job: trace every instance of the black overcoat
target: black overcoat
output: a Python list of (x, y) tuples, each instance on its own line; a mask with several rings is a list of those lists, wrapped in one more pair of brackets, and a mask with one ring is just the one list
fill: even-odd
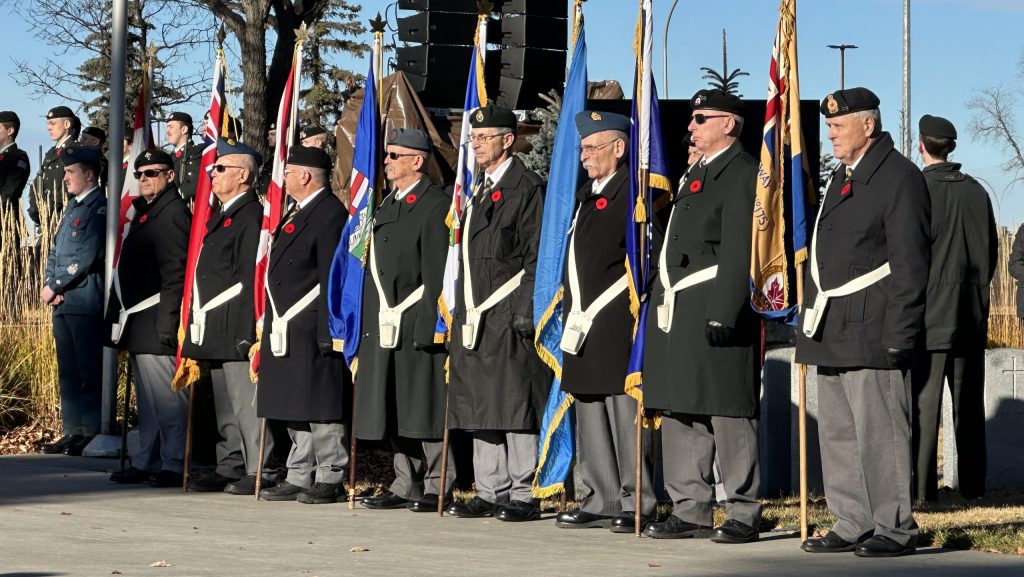
[[(930, 200), (924, 178), (916, 166), (896, 151), (890, 134), (882, 132), (859, 162), (848, 181), (839, 173), (832, 180), (821, 206), (817, 224), (813, 232), (822, 288), (826, 290), (838, 287), (889, 262), (892, 274), (878, 282), (849, 296), (830, 299), (827, 311), (817, 336), (810, 339), (797, 330), (796, 359), (800, 363), (829, 367), (896, 368), (888, 359), (886, 348), (912, 349), (919, 343), (924, 324), (930, 255)], [(818, 291), (812, 279), (810, 261), (805, 268), (804, 303), (807, 308), (814, 303)]]
[(923, 172), (931, 200), (931, 256), (925, 313), (925, 345), (928, 350), (939, 350), (963, 347), (984, 347), (987, 341), (989, 306), (989, 285), (994, 273), (997, 260), (998, 242), (995, 219), (988, 194), (976, 180), (960, 171), (960, 163), (942, 162), (925, 167)]
[[(40, 202), (44, 205), (52, 222), (56, 223), (62, 214), (65, 199), (64, 174), (64, 165), (60, 154), (64, 147), (64, 144), (50, 148), (45, 154), (30, 190), (28, 215), (37, 226), (47, 223), (41, 223), (41, 215)], [(70, 137), (65, 143), (71, 143)]]
[(438, 299), (441, 295), (448, 244), (448, 230), (445, 221), (451, 199), (425, 175), (399, 201), (388, 195), (374, 215), (373, 240), (379, 279), (389, 305), (395, 307), (420, 286), (424, 286), (423, 297), (402, 315), (400, 336), (396, 349), (381, 348), (378, 318), (380, 299), (367, 262), (363, 285), (362, 335), (358, 352), (358, 371), (356, 377), (356, 410), (355, 433), (358, 438), (378, 440), (395, 434), (410, 438), (437, 439), (443, 435), (446, 384), (444, 367), (447, 354), (415, 350), (415, 344), (429, 345), (433, 343), (438, 314)]
[(12, 143), (7, 149), (0, 152), (0, 207), (15, 210), (19, 207), (19, 202), (24, 192), (24, 188), (30, 176), (30, 161), (26, 152), (18, 147), (16, 143)]
[(196, 194), (203, 150), (202, 146), (196, 145), (190, 138), (181, 150), (177, 150), (172, 153), (175, 173), (175, 179), (182, 197), (187, 201), (192, 201)]
[[(646, 407), (680, 413), (745, 418), (757, 417), (760, 388), (760, 321), (750, 306), (750, 258), (757, 163), (736, 141), (705, 167), (693, 166), (674, 201), (673, 214), (660, 249), (666, 252), (666, 266), (671, 284), (692, 273), (717, 265), (717, 277), (677, 293), (670, 333), (663, 332), (657, 325), (657, 306), (661, 304), (665, 288), (659, 277), (658, 266), (660, 251), (654, 251), (651, 268), (654, 281), (645, 333), (646, 339), (643, 380)], [(713, 347), (706, 341), (705, 328), (709, 319), (734, 329), (735, 337), (732, 346)]]
[[(263, 211), (254, 191), (246, 191), (230, 205), (227, 211), (219, 211), (208, 221), (202, 247), (195, 271), (195, 282), (203, 305), (241, 281), (243, 288), (241, 293), (225, 303), (207, 312), (205, 334), (201, 345), (192, 344), (190, 332), (186, 332), (182, 350), (183, 356), (198, 360), (231, 361), (247, 360), (249, 348), (255, 341), (255, 322), (253, 288), (256, 258), (262, 222)], [(193, 323), (193, 313), (197, 305), (194, 293), (188, 323)]]
[(518, 333), (513, 329), (513, 314), (532, 320), (534, 281), (543, 207), (543, 181), (534, 173), (528, 170), (519, 158), (513, 157), (511, 165), (492, 189), (491, 195), (480, 199), (474, 209), (469, 229), (464, 232), (462, 242), (470, 241), (468, 263), (461, 263), (472, 271), (475, 301), (480, 303), (521, 270), (526, 270), (521, 284), (513, 293), (483, 315), (478, 346), (474, 351), (462, 346), (462, 324), (466, 321), (461, 274), (456, 289), (456, 308), (450, 346), (450, 428), (490, 430), (537, 430), (553, 375), (537, 354), (532, 336)]
[[(585, 310), (591, 303), (625, 275), (625, 239), (627, 215), (632, 216), (633, 207), (629, 193), (628, 166), (622, 166), (610, 178), (600, 194), (592, 194), (593, 180), (587, 181), (577, 192), (577, 215), (574, 228), (576, 261), (581, 293), (581, 309)], [(596, 315), (587, 337), (578, 355), (563, 353), (561, 387), (567, 392), (575, 394), (602, 395), (623, 393), (624, 389), (635, 321), (630, 311), (628, 290), (621, 293)], [(567, 318), (573, 304), (569, 282), (568, 251), (563, 279), (563, 324)]]
[[(191, 213), (179, 194), (175, 185), (171, 182), (151, 204), (141, 197), (133, 201), (135, 213), (122, 244), (117, 271), (123, 305), (127, 310), (155, 294), (160, 293), (160, 303), (129, 316), (116, 348), (134, 353), (161, 355), (177, 355), (177, 337), (183, 293), (191, 219)], [(117, 322), (121, 303), (116, 290), (111, 290), (107, 318), (108, 325)]]
[(347, 215), (341, 201), (327, 189), (323, 189), (286, 224), (281, 225), (273, 238), (269, 260), (267, 290), (271, 292), (281, 316), (319, 283), (319, 297), (289, 321), (287, 332), (287, 354), (279, 358), (272, 354), (269, 340), (271, 331), (272, 307), (268, 297), (265, 306), (265, 317), (262, 335), (257, 406), (258, 417), (295, 421), (323, 421), (340, 420), (347, 417), (345, 392), (349, 387), (351, 378), (342, 355), (332, 351), (332, 338), (329, 331), (328, 280), (333, 259)]

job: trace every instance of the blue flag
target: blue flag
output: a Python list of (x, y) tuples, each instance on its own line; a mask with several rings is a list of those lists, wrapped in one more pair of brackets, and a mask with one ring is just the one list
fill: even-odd
[(372, 217), (376, 202), (376, 187), (378, 175), (380, 122), (372, 62), (366, 80), (364, 98), (361, 108), (354, 143), (353, 167), (350, 185), (350, 213), (334, 256), (328, 282), (329, 323), (336, 350), (340, 347), (344, 354), (347, 363), (351, 366), (359, 348), (360, 340), (364, 271), (371, 229)]
[(563, 332), (562, 309), (562, 283), (568, 231), (571, 224), (580, 174), (579, 152), (580, 138), (573, 121), (577, 113), (585, 109), (587, 90), (587, 51), (581, 15), (576, 22), (575, 41), (550, 163), (535, 280), (534, 301), (534, 319), (536, 327), (536, 347), (539, 355), (554, 372), (554, 378), (542, 421), (539, 445), (538, 467), (532, 490), (534, 497), (544, 498), (562, 491), (574, 453), (573, 396), (561, 390), (562, 351), (559, 347)]

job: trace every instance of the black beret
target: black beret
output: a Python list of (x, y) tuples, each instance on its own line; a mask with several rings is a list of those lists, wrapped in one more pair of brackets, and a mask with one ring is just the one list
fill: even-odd
[(221, 138), (217, 140), (216, 150), (218, 157), (227, 155), (240, 154), (248, 155), (253, 157), (257, 166), (262, 165), (262, 158), (260, 154), (250, 146), (230, 138)]
[(300, 140), (319, 135), (327, 133), (326, 129), (318, 125), (312, 125), (304, 127), (300, 130)]
[(193, 122), (192, 118), (189, 114), (182, 112), (173, 112), (166, 118), (166, 122), (175, 121), (185, 124), (189, 126), (193, 126)]
[(11, 124), (15, 125), (20, 126), (20, 119), (16, 113), (12, 111), (0, 111), (0, 123)]
[(49, 110), (46, 116), (47, 119), (62, 118), (77, 118), (71, 109), (66, 106), (58, 106)]
[(267, 131), (269, 132), (272, 131), (276, 131), (276, 122), (271, 122), (273, 123), (270, 123)]
[(629, 134), (631, 125), (631, 121), (628, 117), (618, 114), (606, 112), (583, 110), (574, 117), (578, 132), (582, 139), (599, 132), (614, 130), (624, 132)]
[(104, 130), (98, 127), (91, 126), (82, 130), (83, 134), (87, 134), (96, 138), (102, 142), (106, 141), (107, 136)]
[(479, 108), (471, 114), (470, 120), (472, 128), (509, 128), (515, 131), (519, 125), (516, 117), (512, 110), (495, 104), (489, 104), (485, 107)]
[(718, 89), (705, 89), (697, 91), (691, 99), (691, 109), (695, 112), (701, 110), (717, 110), (743, 116), (746, 110), (745, 106), (740, 98), (734, 95)]
[(288, 156), (287, 163), (302, 166), (331, 170), (332, 166), (331, 159), (325, 151), (319, 148), (313, 147), (307, 147), (300, 145), (294, 145), (290, 147)]
[(173, 168), (174, 162), (168, 153), (160, 149), (153, 148), (145, 151), (138, 156), (134, 163), (134, 167), (137, 171), (141, 166), (158, 165), (164, 165)]
[(827, 96), (820, 105), (820, 111), (827, 119), (862, 111), (878, 109), (880, 101), (876, 95), (867, 88), (856, 87), (849, 89), (839, 90)]
[(948, 120), (944, 118), (926, 114), (922, 116), (919, 122), (919, 132), (920, 136), (927, 136), (939, 138), (957, 139), (957, 132), (955, 126)]
[(64, 166), (69, 166), (80, 163), (101, 163), (104, 159), (101, 147), (73, 144), (63, 148), (60, 153)]
[(389, 145), (399, 146), (420, 151), (431, 152), (432, 148), (431, 141), (428, 135), (424, 132), (418, 129), (396, 128), (389, 132), (387, 143)]

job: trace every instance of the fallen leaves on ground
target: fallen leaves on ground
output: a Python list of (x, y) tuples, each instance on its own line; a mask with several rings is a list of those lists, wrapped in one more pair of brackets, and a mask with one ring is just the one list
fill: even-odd
[(151, 567), (171, 567), (172, 565), (168, 562), (165, 560), (160, 560), (148, 565)]
[(363, 546), (355, 546), (350, 549), (350, 552), (367, 552), (371, 550)]

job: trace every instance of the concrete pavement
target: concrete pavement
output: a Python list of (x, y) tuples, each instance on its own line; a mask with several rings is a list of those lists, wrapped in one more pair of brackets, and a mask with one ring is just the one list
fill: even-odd
[[(517, 524), (488, 520), (466, 520), (400, 511), (349, 510), (346, 505), (311, 506), (293, 502), (273, 503), (223, 494), (182, 493), (178, 490), (115, 486), (107, 480), (107, 472), (117, 466), (116, 460), (34, 455), (0, 457), (0, 577), (59, 576), (289, 576), (301, 577), (466, 575), (509, 576), (733, 576), (838, 577), (872, 575), (929, 576), (1024, 576), (1024, 558), (968, 551), (920, 549), (916, 556), (894, 559), (859, 559), (850, 554), (813, 555), (800, 552), (798, 538), (783, 534), (762, 534), (762, 542), (738, 546), (714, 544), (706, 540), (664, 541), (613, 534), (605, 530), (564, 530), (556, 528), (548, 514), (545, 521)], [(169, 567), (149, 566), (165, 560)], [(350, 552), (355, 547), (369, 549), (363, 552)]]

